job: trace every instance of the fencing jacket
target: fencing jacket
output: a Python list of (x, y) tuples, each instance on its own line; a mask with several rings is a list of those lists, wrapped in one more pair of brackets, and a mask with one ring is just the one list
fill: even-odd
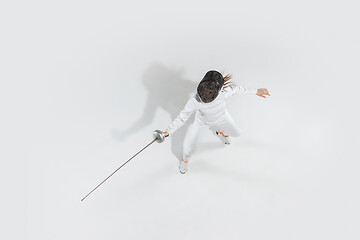
[(194, 112), (196, 111), (195, 118), (201, 122), (207, 124), (213, 124), (220, 121), (225, 117), (226, 111), (226, 101), (229, 96), (236, 94), (256, 94), (258, 89), (250, 89), (243, 86), (239, 86), (233, 83), (231, 85), (225, 88), (223, 87), (216, 98), (212, 102), (208, 103), (203, 103), (197, 93), (194, 93), (187, 102), (184, 108), (170, 125), (164, 130), (171, 135), (173, 133), (185, 123)]

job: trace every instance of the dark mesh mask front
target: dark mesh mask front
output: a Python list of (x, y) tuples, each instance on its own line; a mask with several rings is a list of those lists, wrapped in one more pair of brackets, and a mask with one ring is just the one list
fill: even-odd
[(219, 92), (218, 88), (215, 83), (207, 81), (203, 81), (205, 82), (201, 82), (198, 87), (198, 93), (202, 101), (202, 102), (207, 103), (211, 102), (217, 97)]
[(218, 95), (220, 90), (221, 90), (224, 83), (224, 79), (222, 75), (222, 74), (217, 71), (213, 70), (207, 72), (199, 84), (197, 90), (199, 96), (202, 102), (207, 103), (212, 102)]

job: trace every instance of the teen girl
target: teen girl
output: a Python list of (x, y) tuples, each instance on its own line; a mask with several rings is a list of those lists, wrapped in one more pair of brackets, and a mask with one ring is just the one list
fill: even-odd
[(195, 151), (198, 141), (198, 136), (201, 130), (205, 128), (209, 129), (225, 144), (230, 144), (230, 140), (229, 136), (236, 137), (240, 136), (239, 129), (232, 118), (226, 110), (226, 101), (231, 95), (238, 94), (255, 94), (266, 99), (266, 95), (271, 96), (266, 88), (255, 89), (251, 89), (241, 86), (236, 85), (235, 83), (230, 81), (231, 77), (228, 73), (224, 78), (222, 74), (214, 70), (212, 70), (207, 72), (197, 87), (197, 92), (193, 94), (187, 102), (184, 108), (170, 125), (166, 129), (164, 133), (165, 136), (169, 136), (184, 124), (194, 112), (196, 112), (194, 121), (189, 128), (184, 141), (183, 153), (183, 157), (179, 164), (179, 169), (182, 174), (187, 173), (188, 164), (191, 154)]

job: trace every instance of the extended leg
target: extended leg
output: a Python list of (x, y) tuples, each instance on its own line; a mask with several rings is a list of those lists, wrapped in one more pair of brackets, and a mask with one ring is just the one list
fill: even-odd
[(184, 174), (187, 170), (188, 162), (191, 156), (195, 150), (198, 144), (198, 142), (201, 131), (205, 126), (205, 125), (199, 122), (195, 119), (193, 123), (190, 126), (185, 137), (183, 149), (183, 157), (181, 161), (180, 160), (179, 168), (180, 172)]

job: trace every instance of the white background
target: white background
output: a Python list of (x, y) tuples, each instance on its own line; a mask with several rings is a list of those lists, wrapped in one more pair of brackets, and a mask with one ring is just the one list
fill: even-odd
[[(145, 1), (5, 1), (0, 4), (0, 40), (1, 172), (2, 188), (1, 239), (275, 239), (359, 239), (359, 159), (357, 151), (359, 144), (358, 110), (359, 68), (359, 16), (356, 1)], [(150, 141), (154, 129), (164, 130), (176, 116), (205, 73), (213, 69), (233, 74), (233, 80), (241, 85), (254, 88), (267, 87), (272, 96), (266, 100), (256, 96), (234, 96), (229, 103), (229, 111), (242, 130), (242, 136), (233, 140), (232, 145), (226, 147), (208, 131), (202, 134), (199, 148), (191, 160), (188, 174), (180, 175), (177, 162), (181, 152), (184, 135), (192, 119), (162, 144), (155, 143), (128, 164), (84, 201), (79, 200), (114, 170)]]

